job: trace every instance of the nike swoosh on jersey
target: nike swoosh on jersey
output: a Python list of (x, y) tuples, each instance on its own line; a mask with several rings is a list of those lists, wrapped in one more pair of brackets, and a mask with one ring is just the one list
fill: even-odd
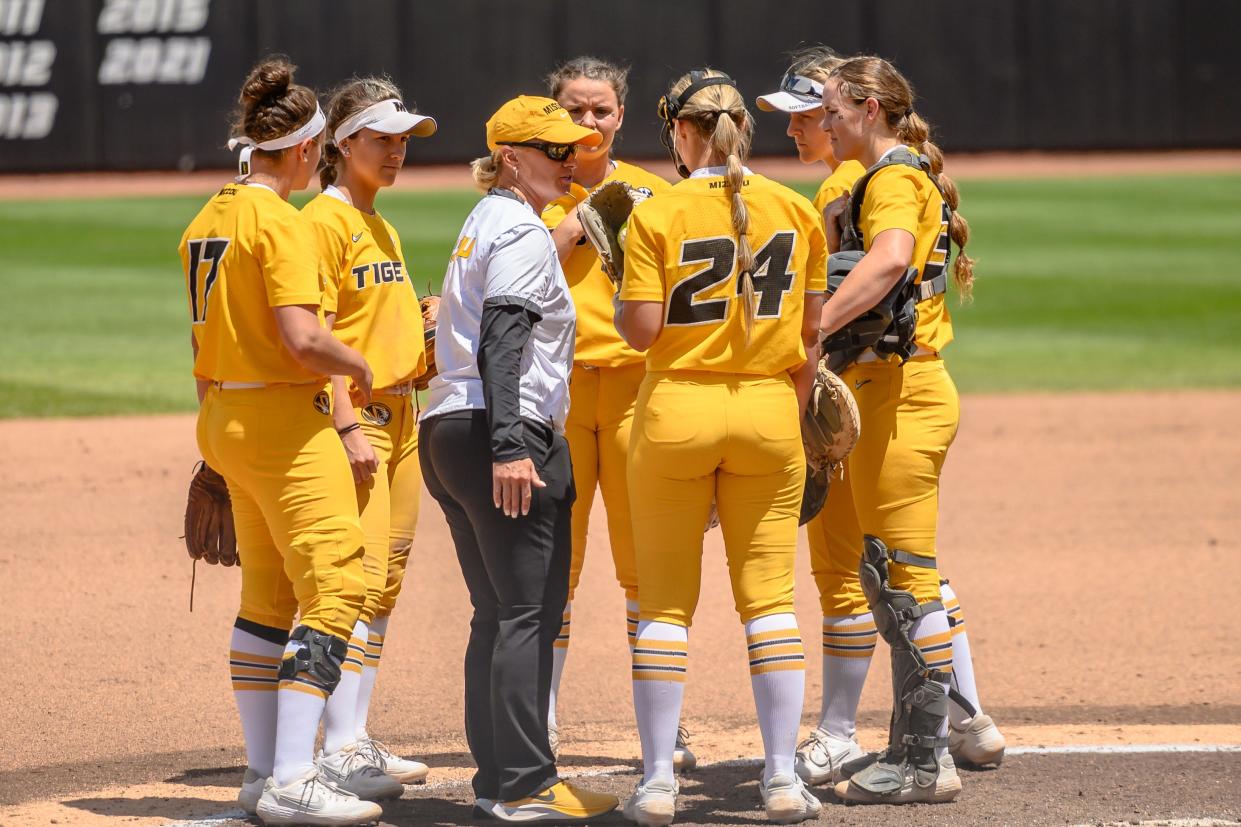
[(363, 235), (363, 231), (359, 231), (358, 233), (352, 235), (352, 240), (356, 243), (361, 239)]
[(855, 391), (859, 389), (864, 385), (869, 383), (873, 380), (869, 379), (864, 379), (856, 380), (854, 384)]

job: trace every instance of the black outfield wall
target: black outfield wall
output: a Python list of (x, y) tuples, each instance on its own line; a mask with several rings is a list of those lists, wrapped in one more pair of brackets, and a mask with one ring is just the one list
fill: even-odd
[[(872, 52), (894, 60), (919, 90), (919, 109), (934, 123), (940, 143), (953, 151), (1241, 147), (1241, 62), (1234, 57), (1241, 27), (1241, 0), (623, 0), (607, 3), (562, 0), (0, 0), (0, 171), (229, 167), (228, 116), (241, 80), (255, 59), (274, 50), (289, 54), (300, 67), (299, 80), (323, 91), (352, 74), (389, 73), (418, 107), (439, 119), (440, 133), (411, 152), (413, 162), (460, 162), (483, 153), (483, 122), (498, 104), (517, 93), (542, 91), (541, 76), (560, 59), (588, 52), (633, 66), (622, 152), (636, 157), (660, 154), (654, 104), (672, 76), (705, 63), (733, 73), (748, 99), (773, 88), (784, 67), (784, 53), (802, 43), (825, 42), (843, 53)], [(787, 153), (783, 118), (758, 112), (757, 153)]]

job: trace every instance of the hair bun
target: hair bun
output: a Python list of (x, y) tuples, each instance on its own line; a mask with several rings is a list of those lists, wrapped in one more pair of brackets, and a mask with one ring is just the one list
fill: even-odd
[(296, 68), (288, 59), (281, 57), (272, 57), (259, 64), (253, 69), (243, 85), (241, 92), (241, 103), (247, 108), (251, 108), (267, 100), (279, 98), (285, 94), (293, 84), (294, 74)]

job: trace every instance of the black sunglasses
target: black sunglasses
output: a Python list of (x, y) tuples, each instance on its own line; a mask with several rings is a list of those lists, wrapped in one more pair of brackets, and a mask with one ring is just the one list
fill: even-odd
[(557, 144), (533, 141), (525, 141), (523, 142), (497, 142), (501, 145), (530, 147), (539, 150), (549, 159), (558, 162), (562, 162), (576, 153), (577, 149), (577, 144)]

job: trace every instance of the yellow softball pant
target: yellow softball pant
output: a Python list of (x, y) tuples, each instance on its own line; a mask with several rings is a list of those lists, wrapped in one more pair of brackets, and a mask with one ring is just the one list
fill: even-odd
[(700, 592), (703, 531), (713, 499), (717, 504), (736, 608), (744, 623), (767, 614), (793, 612), (794, 563), (805, 463), (795, 391), (790, 376), (748, 377), (716, 373), (680, 371), (648, 374), (641, 385), (635, 415), (628, 468), (628, 484), (636, 554), (640, 618), (690, 626)]
[(827, 498), (823, 508), (806, 526), (810, 552), (812, 574), (819, 592), (823, 616), (843, 616), (861, 614), (870, 611), (866, 597), (861, 588), (858, 571), (864, 535), (859, 524), (851, 486), (849, 460), (845, 459), (842, 479), (839, 472), (832, 477)]
[(368, 624), (375, 618), (389, 615), (394, 607), (403, 582), (418, 519), (422, 478), (418, 455), (417, 414), (413, 396), (376, 393), (368, 406), (354, 409), (357, 420), (376, 453), (379, 467), (370, 481), (355, 488), (365, 548), (363, 561), (366, 583), (366, 596), (360, 619)]
[(616, 367), (574, 366), (571, 376), (571, 405), (565, 425), (565, 435), (569, 445), (577, 497), (572, 509), (572, 553), (569, 587), (570, 602), (580, 579), (587, 540), (590, 513), (596, 485), (602, 490), (606, 510), (609, 538), (616, 577), (628, 600), (637, 600), (637, 579), (626, 472), (634, 410), (639, 388), (646, 373), (644, 361)]
[[(861, 437), (849, 457), (846, 477), (856, 508), (858, 524), (862, 533), (877, 536), (889, 547), (932, 559), (936, 557), (939, 481), (944, 459), (957, 431), (960, 413), (958, 392), (941, 358), (930, 355), (914, 357), (903, 365), (883, 361), (853, 365), (841, 375), (856, 396), (861, 422)], [(940, 578), (938, 570), (896, 563), (889, 566), (892, 587), (911, 592), (920, 603), (940, 599)], [(846, 567), (856, 573), (861, 553), (860, 544), (852, 550), (830, 548), (829, 554), (848, 555)]]
[(364, 603), (363, 540), (351, 472), (340, 440), (332, 426), (329, 395), (321, 385), (301, 385), (250, 389), (209, 388), (198, 415), (197, 439), (203, 458), (226, 478), (230, 491), (242, 571), (240, 617), (271, 628), (290, 629), (296, 612), (300, 624), (348, 641)]

